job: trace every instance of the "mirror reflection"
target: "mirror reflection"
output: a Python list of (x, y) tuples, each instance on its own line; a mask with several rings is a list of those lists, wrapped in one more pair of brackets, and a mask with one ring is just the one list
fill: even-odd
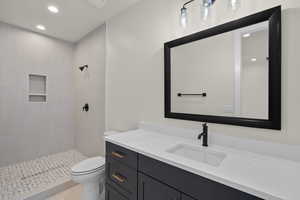
[(269, 119), (268, 110), (269, 67), (269, 63), (268, 59), (269, 51), (269, 39), (268, 21), (210, 37), (200, 40), (175, 47), (171, 49), (171, 112), (180, 113), (225, 116), (246, 118), (265, 119)]

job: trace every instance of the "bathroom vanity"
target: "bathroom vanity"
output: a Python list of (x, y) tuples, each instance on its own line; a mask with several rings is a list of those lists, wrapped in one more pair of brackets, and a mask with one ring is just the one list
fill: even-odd
[(106, 145), (106, 181), (107, 185), (106, 196), (106, 200), (155, 200), (203, 200), (201, 199), (210, 200), (220, 199), (237, 200), (257, 200), (262, 199), (240, 191), (219, 183), (178, 168), (135, 152), (114, 144), (107, 142)]
[[(202, 147), (201, 141), (197, 140), (198, 130), (189, 131), (185, 129), (153, 127), (149, 125), (140, 125), (139, 129), (121, 133), (105, 137), (106, 145), (106, 200), (193, 200), (214, 200), (218, 199), (229, 200), (255, 200), (259, 199), (270, 200), (298, 200), (300, 196), (299, 186), (300, 182), (300, 158), (294, 152), (300, 152), (300, 148), (269, 143), (265, 143), (225, 136), (218, 134), (210, 133), (209, 147)], [(288, 157), (294, 153), (295, 158)], [(255, 154), (251, 149), (257, 150)]]

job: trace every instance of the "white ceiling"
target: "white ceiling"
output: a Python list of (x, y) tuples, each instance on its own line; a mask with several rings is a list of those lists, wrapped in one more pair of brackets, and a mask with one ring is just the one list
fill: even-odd
[[(50, 36), (68, 41), (75, 42), (79, 40), (84, 36), (105, 22), (109, 18), (117, 14), (121, 11), (128, 8), (132, 5), (141, 0), (108, 0), (102, 8), (98, 8), (90, 3), (99, 1), (100, 3), (104, 0), (0, 0), (0, 21), (27, 29), (45, 34)], [(49, 4), (54, 4), (59, 8), (60, 12), (55, 15), (51, 13), (46, 9)], [(38, 24), (42, 24), (48, 29), (45, 31), (38, 31), (35, 26)]]

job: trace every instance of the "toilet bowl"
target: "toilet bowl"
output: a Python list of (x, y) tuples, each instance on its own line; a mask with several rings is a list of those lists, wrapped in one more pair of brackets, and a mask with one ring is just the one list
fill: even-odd
[(72, 180), (77, 183), (82, 184), (83, 188), (83, 190), (81, 198), (83, 200), (104, 200), (104, 190), (105, 168), (105, 159), (102, 157), (93, 157), (95, 158), (90, 158), (82, 161), (71, 168), (71, 172)]

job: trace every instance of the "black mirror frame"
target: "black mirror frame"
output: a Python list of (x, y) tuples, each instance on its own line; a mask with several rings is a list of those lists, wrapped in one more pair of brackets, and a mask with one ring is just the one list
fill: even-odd
[[(233, 125), (268, 129), (281, 130), (281, 5), (243, 18), (220, 25), (203, 31), (168, 42), (164, 44), (164, 52), (165, 58), (164, 63), (165, 67), (164, 71), (165, 81), (165, 118), (181, 119), (186, 120)], [(202, 39), (234, 30), (265, 21), (269, 21), (269, 120), (258, 119), (230, 117), (207, 115), (203, 115), (179, 113), (175, 113), (171, 112), (171, 48), (196, 41)]]

